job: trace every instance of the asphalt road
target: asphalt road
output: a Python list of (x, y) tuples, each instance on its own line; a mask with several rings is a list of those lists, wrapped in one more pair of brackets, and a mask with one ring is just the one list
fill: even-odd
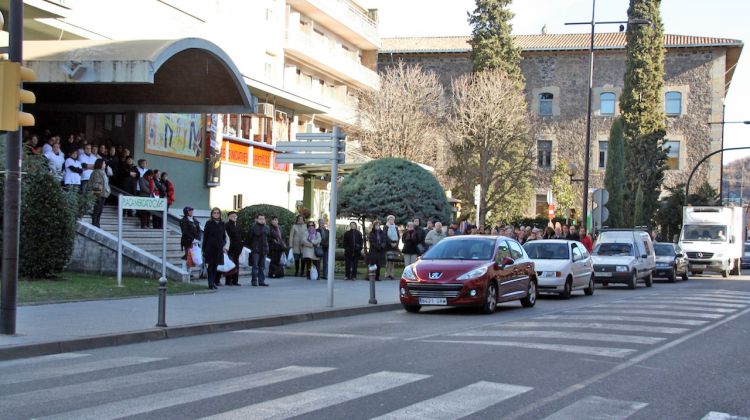
[(397, 311), (263, 329), (200, 336), (66, 354), (0, 362), (0, 418), (40, 418), (99, 419), (131, 417), (142, 419), (230, 418), (403, 419), (497, 418), (520, 419), (727, 419), (750, 418), (750, 339), (750, 275), (728, 279), (702, 276), (674, 284), (659, 282), (651, 288), (598, 287), (594, 296), (586, 297), (579, 292), (567, 302), (554, 297), (541, 298), (533, 309), (524, 309), (518, 302), (503, 304), (494, 315), (481, 315), (468, 310), (436, 308), (413, 314)]

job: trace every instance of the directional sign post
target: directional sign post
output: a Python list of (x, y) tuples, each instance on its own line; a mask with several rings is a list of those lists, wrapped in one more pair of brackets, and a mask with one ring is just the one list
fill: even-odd
[(605, 189), (595, 189), (592, 195), (592, 199), (593, 203), (596, 207), (592, 212), (594, 230), (596, 231), (597, 226), (600, 230), (603, 225), (603, 222), (607, 220), (609, 215), (608, 209), (604, 205), (608, 202), (609, 196), (609, 192)]
[(276, 144), (276, 163), (305, 164), (331, 164), (331, 194), (329, 216), (330, 214), (329, 233), (329, 249), (334, 251), (328, 253), (328, 260), (327, 285), (328, 291), (327, 306), (332, 307), (334, 294), (333, 285), (335, 265), (337, 203), (337, 188), (338, 164), (345, 162), (345, 135), (339, 127), (334, 127), (332, 133), (301, 133), (296, 135), (296, 141), (280, 142)]
[(117, 286), (122, 287), (122, 227), (122, 213), (124, 209), (143, 210), (152, 211), (156, 210), (162, 212), (162, 278), (166, 279), (166, 247), (167, 237), (166, 233), (167, 219), (167, 200), (163, 198), (142, 197), (119, 195), (118, 204), (118, 240), (117, 263)]

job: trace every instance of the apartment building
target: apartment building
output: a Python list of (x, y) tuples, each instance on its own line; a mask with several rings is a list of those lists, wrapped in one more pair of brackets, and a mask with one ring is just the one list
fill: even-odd
[[(125, 144), (136, 158), (148, 158), (150, 166), (169, 172), (177, 188), (176, 208), (185, 205), (206, 209), (214, 206), (230, 209), (264, 202), (294, 209), (302, 198), (304, 188), (317, 190), (317, 200), (310, 190), (304, 195), (316, 215), (327, 206), (325, 200), (328, 181), (275, 161), (275, 142), (291, 140), (299, 132), (320, 132), (354, 121), (355, 89), (373, 89), (378, 87), (377, 52), (380, 46), (376, 11), (363, 8), (356, 0), (219, 0), (208, 2), (197, 0), (133, 0), (126, 2), (87, 0), (25, 0), (24, 5), (24, 60), (40, 77), (30, 88), (38, 93), (38, 103), (32, 110), (37, 116), (38, 130), (49, 129), (64, 135), (82, 132), (92, 141)], [(7, 17), (7, 2), (0, 2), (0, 8)]]

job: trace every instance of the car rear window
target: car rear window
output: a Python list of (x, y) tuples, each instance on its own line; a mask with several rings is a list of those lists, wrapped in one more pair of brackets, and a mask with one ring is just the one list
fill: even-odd
[(673, 246), (669, 244), (654, 244), (654, 246), (655, 252), (657, 256), (674, 256), (675, 252)]

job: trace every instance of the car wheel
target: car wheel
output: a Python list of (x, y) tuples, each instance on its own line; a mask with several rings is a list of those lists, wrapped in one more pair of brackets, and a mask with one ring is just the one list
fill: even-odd
[(739, 260), (734, 260), (733, 268), (731, 274), (737, 276), (741, 274), (740, 269), (740, 264), (741, 264)]
[(520, 301), (523, 307), (529, 308), (534, 306), (536, 302), (537, 298), (537, 289), (535, 280), (530, 279), (526, 297), (522, 298)]
[(628, 283), (628, 288), (631, 289), (636, 289), (637, 283), (637, 274), (635, 270), (634, 272), (633, 270), (632, 275)]
[(683, 281), (688, 281), (689, 279), (688, 272), (687, 268), (684, 273), (682, 275), (682, 277), (681, 277)]
[(669, 282), (673, 284), (676, 280), (677, 267), (675, 266), (672, 271), (667, 277)]
[(497, 289), (496, 285), (494, 281), (489, 281), (485, 295), (485, 301), (480, 311), (485, 314), (491, 314), (496, 311), (497, 303)]
[(404, 304), (403, 306), (406, 311), (410, 313), (417, 313), (420, 311), (421, 307), (421, 305), (410, 305)]
[(723, 278), (727, 278), (729, 273), (728, 270), (722, 270), (721, 273), (721, 275)]
[(568, 277), (563, 287), (563, 291), (560, 295), (561, 298), (565, 300), (569, 299), (571, 297), (572, 289), (572, 278)]
[(653, 285), (653, 273), (649, 273), (649, 274), (645, 279), (645, 283), (646, 287), (652, 287)]
[(593, 276), (592, 276), (586, 288), (584, 288), (584, 293), (586, 296), (590, 296), (594, 294), (594, 281)]

